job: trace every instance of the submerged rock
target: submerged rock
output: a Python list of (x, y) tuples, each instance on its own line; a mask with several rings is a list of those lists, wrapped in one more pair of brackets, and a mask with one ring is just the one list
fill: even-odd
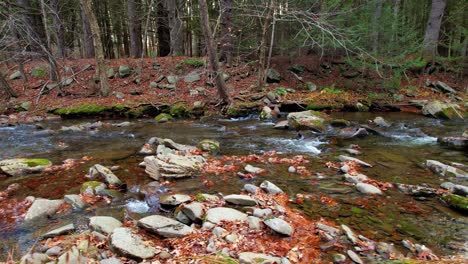
[(153, 247), (148, 245), (143, 241), (141, 236), (132, 233), (132, 230), (128, 228), (116, 228), (112, 233), (110, 237), (110, 243), (113, 249), (117, 251), (122, 255), (128, 257), (138, 260), (152, 258), (155, 254), (156, 249)]
[(0, 171), (2, 171), (8, 175), (13, 176), (20, 176), (28, 174), (41, 173), (48, 167), (52, 165), (52, 161), (45, 159), (39, 159), (19, 158), (17, 159), (12, 159), (0, 160)]
[(447, 165), (435, 160), (427, 160), (426, 162), (426, 166), (432, 171), (440, 176), (451, 177), (457, 177), (466, 178), (468, 177), (468, 173), (462, 170), (449, 165)]

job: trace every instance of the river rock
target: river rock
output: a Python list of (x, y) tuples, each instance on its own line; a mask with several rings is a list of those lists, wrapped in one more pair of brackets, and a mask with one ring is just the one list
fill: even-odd
[(59, 246), (54, 246), (50, 248), (44, 253), (47, 255), (53, 257), (59, 256), (63, 251), (63, 248)]
[(182, 207), (182, 212), (191, 220), (195, 222), (201, 222), (202, 218), (203, 215), (205, 210), (203, 204), (198, 202), (194, 202), (187, 204)]
[(443, 196), (443, 200), (451, 207), (456, 210), (466, 213), (468, 212), (468, 199), (467, 197), (463, 197), (455, 194), (448, 194), (450, 195)]
[(121, 254), (128, 257), (138, 260), (152, 258), (155, 254), (156, 249), (155, 248), (144, 243), (144, 242), (140, 236), (132, 233), (132, 230), (128, 228), (124, 228), (116, 228), (112, 233), (110, 239), (112, 248), (119, 252)]
[(174, 212), (174, 218), (178, 221), (187, 225), (189, 225), (193, 222), (192, 221), (186, 214), (179, 210), (176, 210), (175, 214)]
[(205, 139), (201, 141), (200, 141), (198, 145), (199, 148), (204, 151), (216, 153), (217, 152), (219, 152), (220, 147), (220, 143), (217, 141), (209, 139)]
[(246, 214), (239, 211), (231, 208), (221, 207), (215, 207), (217, 208), (212, 208), (208, 210), (205, 216), (206, 221), (216, 224), (224, 220), (227, 221), (247, 221), (247, 216)]
[(117, 187), (122, 185), (123, 184), (121, 180), (109, 169), (99, 164), (96, 164), (90, 168), (88, 173), (92, 179), (98, 177), (102, 178), (102, 179), (110, 185), (116, 186)]
[(260, 218), (264, 218), (269, 216), (273, 214), (272, 210), (269, 208), (262, 209), (260, 208), (255, 208), (253, 212), (253, 216)]
[[(49, 259), (47, 254), (39, 253), (35, 252), (37, 253), (29, 253), (25, 255), (20, 259), (19, 263), (22, 264), (39, 264), (46, 263)], [(10, 262), (6, 262), (4, 263), (8, 263)]]
[(12, 159), (0, 160), (0, 171), (2, 171), (8, 175), (13, 176), (20, 176), (28, 174), (41, 173), (48, 167), (52, 166), (52, 162), (46, 159), (38, 159), (20, 158)]
[(90, 218), (89, 226), (90, 224), (90, 226), (93, 230), (101, 233), (108, 234), (112, 233), (115, 229), (121, 227), (122, 223), (118, 220), (112, 217), (106, 216), (95, 216)]
[(347, 226), (343, 224), (342, 223), (341, 227), (345, 233), (348, 239), (354, 244), (356, 244), (358, 240), (358, 239), (352, 230)]
[(463, 118), (460, 107), (456, 104), (450, 103), (445, 103), (435, 100), (437, 101), (432, 101), (424, 105), (422, 109), (422, 113), (425, 115), (436, 117), (436, 118), (449, 119), (457, 118), (458, 117)]
[(347, 139), (359, 137), (364, 137), (370, 135), (370, 134), (365, 128), (359, 127), (347, 127), (340, 129), (337, 134), (337, 137), (344, 139)]
[(325, 130), (326, 123), (329, 119), (325, 114), (311, 110), (307, 110), (309, 111), (297, 112), (289, 113), (287, 116), (289, 127), (295, 130), (305, 129), (309, 129), (314, 131), (321, 132)]
[(179, 237), (183, 237), (193, 232), (192, 228), (176, 220), (166, 217), (159, 215), (148, 216), (143, 218), (138, 221), (138, 225), (152, 232), (164, 237), (170, 238)]
[(176, 206), (181, 204), (187, 202), (191, 201), (191, 197), (189, 195), (183, 194), (173, 194), (169, 195), (164, 195), (160, 197), (160, 203), (163, 205)]
[(232, 194), (230, 195), (224, 196), (224, 200), (225, 200), (229, 203), (238, 205), (247, 206), (253, 206), (257, 205), (258, 201), (253, 198), (247, 195), (244, 195)]
[(72, 263), (77, 264), (87, 264), (89, 261), (89, 259), (81, 254), (80, 250), (75, 246), (72, 247), (72, 248), (63, 254), (58, 258), (57, 264), (68, 264)]
[(468, 137), (463, 136), (460, 136), (456, 137), (446, 137), (438, 138), (438, 142), (439, 142), (442, 144), (446, 145), (455, 149), (467, 150), (468, 148)]
[(397, 251), (393, 244), (391, 244), (383, 242), (378, 242), (376, 245), (376, 249), (377, 253), (378, 253), (386, 259), (391, 259), (389, 258), (396, 259), (394, 258), (399, 259), (404, 257), (401, 253)]
[(144, 160), (146, 167), (145, 172), (149, 174), (150, 177), (158, 181), (160, 177), (171, 178), (180, 178), (193, 176), (199, 171), (202, 166), (206, 161), (205, 158), (199, 155), (187, 155), (185, 156), (169, 153), (167, 155), (161, 154), (154, 156), (148, 156), (144, 158)]
[(252, 194), (256, 194), (256, 193), (260, 188), (254, 185), (250, 184), (245, 184), (243, 188), (244, 188), (245, 191)]
[(345, 173), (347, 174), (344, 175), (344, 179), (348, 182), (356, 184), (361, 182), (366, 181), (369, 179), (366, 175), (362, 174), (357, 174), (353, 175)]
[(93, 195), (98, 193), (106, 188), (106, 186), (104, 183), (96, 181), (88, 181), (83, 183), (80, 189), (80, 193), (83, 194), (89, 194)]
[(376, 194), (381, 195), (383, 194), (381, 190), (378, 188), (370, 184), (364, 183), (359, 183), (356, 185), (356, 189), (360, 192), (364, 194)]
[(238, 254), (239, 263), (242, 264), (255, 264), (259, 263), (266, 264), (278, 264), (282, 263), (281, 258), (268, 255), (259, 253), (249, 252), (243, 252)]
[(274, 217), (270, 218), (268, 218), (263, 221), (263, 223), (278, 233), (288, 236), (291, 236), (294, 231), (294, 230), (287, 222), (282, 219)]
[(452, 192), (455, 194), (461, 195), (462, 196), (466, 196), (464, 197), (468, 196), (468, 187), (463, 185), (454, 185), (453, 188)]
[(354, 262), (358, 264), (364, 264), (364, 263), (360, 257), (353, 251), (351, 250), (347, 250), (347, 254), (350, 258)]
[(412, 196), (421, 197), (432, 197), (436, 195), (437, 194), (437, 190), (433, 188), (426, 187), (414, 185), (404, 184), (396, 184), (398, 189), (404, 193)]
[(273, 194), (283, 193), (283, 191), (277, 186), (269, 181), (264, 181), (260, 184), (260, 188), (264, 190), (266, 193), (275, 195)]
[(249, 227), (250, 229), (255, 230), (261, 230), (262, 228), (262, 220), (260, 218), (253, 216), (248, 216), (247, 223), (248, 221)]
[(321, 230), (326, 232), (333, 236), (335, 236), (340, 233), (340, 230), (337, 228), (326, 225), (322, 223), (317, 223), (316, 227)]
[(100, 261), (100, 264), (123, 264), (123, 263), (120, 259), (112, 257), (113, 258), (110, 258), (104, 259)]
[(255, 174), (259, 174), (263, 172), (264, 170), (260, 168), (253, 166), (249, 164), (247, 164), (244, 168), (245, 171), (249, 173)]
[(34, 200), (33, 204), (31, 206), (28, 210), (25, 216), (25, 221), (30, 221), (35, 219), (48, 217), (53, 215), (58, 211), (59, 207), (63, 204), (64, 200), (51, 200), (39, 198)]
[(264, 119), (262, 120), (268, 119), (272, 119), (273, 117), (272, 113), (272, 109), (268, 106), (264, 106), (262, 109), (262, 110), (260, 114), (260, 119)]
[(72, 223), (50, 231), (43, 235), (42, 234), (42, 238), (50, 238), (62, 235), (69, 234), (75, 231), (75, 228), (73, 223)]
[(288, 120), (284, 120), (277, 122), (274, 127), (276, 129), (287, 129), (289, 128), (289, 124)]
[(447, 165), (435, 160), (427, 160), (426, 162), (426, 166), (432, 171), (440, 176), (453, 177), (467, 178), (468, 177), (468, 173), (462, 170), (449, 165)]
[(380, 127), (389, 127), (392, 125), (388, 123), (387, 123), (385, 119), (379, 116), (377, 117), (373, 120), (374, 124)]
[(335, 264), (341, 263), (345, 263), (346, 261), (346, 256), (342, 254), (336, 253), (337, 254), (333, 254), (332, 257), (333, 263), (337, 263)]

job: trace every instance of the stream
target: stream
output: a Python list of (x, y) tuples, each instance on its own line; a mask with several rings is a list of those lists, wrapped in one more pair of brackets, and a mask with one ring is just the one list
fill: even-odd
[[(341, 173), (324, 165), (329, 161), (336, 162), (339, 155), (346, 154), (343, 150), (351, 144), (359, 144), (362, 155), (354, 156), (375, 166), (361, 169), (362, 173), (373, 179), (384, 182), (410, 184), (438, 188), (442, 182), (449, 181), (433, 173), (424, 166), (425, 160), (432, 159), (448, 164), (452, 162), (468, 165), (467, 152), (462, 150), (454, 150), (439, 144), (436, 138), (444, 136), (458, 136), (468, 129), (468, 123), (462, 120), (445, 121), (408, 113), (331, 113), (332, 117), (366, 124), (377, 116), (381, 116), (393, 126), (382, 130), (383, 136), (372, 135), (362, 138), (340, 139), (335, 137), (332, 129), (321, 135), (306, 134), (301, 140), (295, 131), (274, 129), (274, 123), (253, 117), (238, 119), (222, 119), (206, 121), (177, 121), (160, 124), (151, 119), (125, 120), (100, 120), (106, 124), (116, 124), (128, 120), (131, 124), (127, 127), (105, 125), (97, 129), (78, 131), (58, 131), (63, 126), (70, 126), (98, 120), (60, 120), (40, 123), (43, 128), (55, 133), (40, 133), (35, 124), (26, 124), (13, 127), (0, 127), (0, 160), (19, 157), (47, 158), (57, 165), (66, 159), (80, 159), (85, 156), (92, 158), (74, 168), (36, 175), (0, 178), (0, 191), (17, 182), (21, 188), (12, 195), (18, 198), (30, 196), (61, 200), (65, 194), (78, 194), (90, 166), (97, 164), (121, 167), (114, 173), (128, 184), (128, 190), (152, 181), (138, 164), (143, 160), (143, 156), (136, 154), (143, 144), (151, 137), (169, 138), (178, 143), (196, 145), (203, 139), (213, 139), (220, 142), (221, 148), (219, 155), (246, 155), (277, 151), (281, 157), (305, 156), (311, 162), (305, 165), (313, 174), (306, 177), (288, 172), (289, 165), (251, 164), (266, 169), (268, 173), (249, 181), (240, 179), (233, 172), (226, 175), (203, 175), (203, 179), (197, 177), (178, 180), (169, 187), (180, 193), (195, 194), (199, 193), (224, 194), (238, 193), (245, 183), (259, 184), (263, 179), (273, 182), (289, 194), (292, 200), (297, 194), (308, 195), (303, 203), (291, 204), (312, 219), (327, 218), (339, 224), (345, 224), (362, 234), (374, 240), (392, 242), (401, 249), (401, 239), (409, 239), (431, 248), (436, 254), (447, 255), (463, 252), (463, 247), (467, 247), (468, 227), (468, 217), (446, 206), (438, 197), (414, 197), (404, 194), (395, 187), (385, 191), (385, 195), (377, 197), (360, 194), (354, 188), (344, 184)], [(91, 210), (74, 211), (53, 218), (46, 222), (36, 222), (32, 226), (21, 222), (7, 223), (0, 221), (0, 261), (4, 261), (9, 252), (18, 257), (27, 251), (41, 234), (69, 223), (75, 218), (97, 215), (110, 215), (122, 219), (124, 209), (137, 218), (145, 215), (144, 204), (129, 193), (124, 198), (110, 203), (102, 202)], [(335, 199), (339, 205), (332, 207), (319, 201), (322, 196)], [(468, 179), (449, 179), (456, 184), (468, 185)], [(213, 185), (207, 186), (202, 180), (212, 181)]]

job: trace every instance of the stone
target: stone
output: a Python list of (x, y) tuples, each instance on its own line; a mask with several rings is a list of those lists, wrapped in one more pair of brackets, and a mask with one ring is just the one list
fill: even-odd
[(9, 80), (13, 80), (18, 79), (21, 77), (21, 73), (20, 71), (16, 71), (9, 76)]
[(100, 261), (100, 264), (123, 264), (123, 263), (120, 259), (113, 257), (111, 258), (107, 258)]
[(373, 122), (374, 124), (380, 127), (389, 127), (392, 125), (390, 124), (383, 118), (379, 116), (377, 117), (373, 120)]
[(218, 201), (221, 199), (218, 196), (209, 194), (201, 193), (203, 194), (197, 194), (196, 199), (199, 201)]
[(169, 195), (164, 195), (160, 197), (160, 203), (163, 205), (175, 206), (191, 201), (191, 197), (189, 195), (183, 194), (173, 194)]
[(259, 253), (247, 252), (243, 252), (238, 254), (239, 263), (242, 264), (259, 264), (257, 263), (266, 264), (280, 264), (281, 262), (281, 258), (268, 255)]
[(242, 195), (233, 194), (225, 196), (224, 195), (224, 200), (225, 200), (229, 203), (237, 205), (246, 206), (254, 206), (258, 204), (257, 200), (247, 195)]
[(356, 104), (356, 109), (360, 112), (367, 112), (369, 111), (369, 107), (359, 102), (357, 103)]
[(195, 222), (201, 222), (202, 218), (203, 215), (205, 210), (203, 204), (198, 202), (194, 202), (187, 204), (182, 207), (182, 212), (190, 218), (190, 220), (194, 221)]
[(167, 238), (182, 237), (192, 233), (194, 230), (190, 227), (174, 219), (173, 219), (159, 215), (152, 215), (143, 218), (138, 221), (138, 226), (139, 226), (159, 235)]
[(88, 173), (89, 175), (92, 179), (98, 177), (102, 179), (110, 185), (117, 187), (121, 186), (123, 183), (111, 170), (99, 164), (96, 164), (90, 168)]
[(453, 191), (451, 191), (455, 194), (461, 195), (462, 196), (466, 196), (464, 197), (468, 196), (468, 187), (463, 185), (454, 185), (453, 187)]
[(228, 235), (224, 238), (227, 243), (233, 243), (237, 241), (238, 240), (238, 236), (235, 234), (230, 234)]
[(20, 105), (20, 108), (24, 110), (24, 111), (28, 111), (29, 110), (31, 105), (31, 101), (25, 101), (24, 103), (23, 101)]
[(364, 137), (370, 135), (370, 134), (365, 128), (359, 127), (346, 127), (341, 129), (340, 129), (337, 135), (337, 137), (345, 139), (356, 138)]
[(345, 233), (348, 239), (354, 244), (356, 244), (358, 241), (358, 239), (352, 230), (347, 226), (343, 224), (342, 223), (341, 227)]
[(364, 263), (361, 259), (355, 252), (351, 250), (347, 250), (347, 254), (353, 262), (357, 263), (358, 264), (364, 264)]
[(200, 74), (199, 74), (195, 72), (192, 72), (190, 73), (184, 77), (184, 81), (187, 83), (190, 83), (198, 81), (201, 79)]
[(62, 235), (69, 234), (75, 231), (75, 229), (74, 224), (69, 224), (53, 230), (52, 230), (43, 235), (42, 236), (43, 240), (45, 238), (50, 238)]
[(268, 181), (264, 181), (260, 184), (260, 188), (264, 190), (266, 193), (270, 194), (274, 194), (283, 193), (283, 192), (279, 187), (272, 183)]
[(264, 170), (260, 168), (253, 166), (249, 164), (247, 164), (244, 168), (245, 171), (249, 173), (255, 174), (259, 174), (263, 172)]
[(272, 215), (273, 213), (271, 209), (269, 208), (264, 209), (256, 208), (255, 208), (253, 212), (253, 216), (260, 218), (264, 218)]
[(357, 183), (356, 185), (356, 189), (360, 192), (364, 194), (374, 194), (381, 195), (383, 194), (381, 190), (378, 188), (372, 185), (365, 183)]
[(250, 184), (245, 184), (244, 186), (244, 190), (249, 193), (254, 194), (256, 194), (257, 191), (261, 189), (260, 188), (254, 185)]
[(20, 176), (30, 174), (42, 173), (46, 168), (52, 166), (52, 162), (46, 159), (36, 159), (20, 158), (12, 159), (0, 160), (0, 170), (8, 175), (13, 176)]
[(44, 253), (47, 255), (53, 257), (59, 256), (63, 251), (63, 248), (59, 246), (54, 246), (50, 248)]
[(200, 141), (198, 145), (199, 148), (204, 151), (216, 153), (219, 152), (220, 147), (220, 143), (217, 141), (209, 139), (205, 139), (201, 141)]
[(321, 230), (326, 232), (333, 236), (335, 236), (339, 234), (340, 232), (341, 231), (337, 228), (326, 225), (321, 223), (317, 223), (316, 227)]
[(447, 165), (438, 161), (434, 160), (426, 160), (426, 167), (427, 167), (432, 171), (440, 176), (451, 177), (455, 177), (466, 178), (468, 177), (468, 173), (462, 170), (449, 165)]
[(343, 155), (338, 156), (339, 160), (344, 162), (345, 161), (352, 161), (357, 163), (365, 167), (373, 167), (372, 165), (356, 158), (351, 157)]
[(230, 75), (224, 72), (223, 73), (223, 78), (225, 82), (229, 81), (230, 77)]
[(159, 114), (154, 118), (156, 122), (161, 123), (167, 122), (174, 119), (173, 118), (170, 114), (165, 113), (161, 113)]
[(177, 178), (190, 177), (194, 175), (199, 172), (201, 168), (206, 161), (205, 158), (199, 155), (185, 155), (185, 156), (169, 153), (167, 155), (159, 154), (155, 156), (148, 156), (144, 158), (144, 160), (146, 167), (145, 172), (149, 174), (150, 177), (158, 181), (160, 177), (169, 178)]
[(342, 177), (348, 182), (356, 184), (361, 182), (366, 181), (369, 179), (366, 175), (362, 174), (358, 174), (354, 175), (348, 174), (347, 173)]
[(342, 263), (346, 262), (346, 256), (342, 254), (336, 253), (332, 255), (333, 264), (334, 263)]
[(459, 136), (455, 137), (446, 137), (438, 138), (438, 142), (439, 142), (444, 145), (451, 147), (455, 149), (465, 150), (468, 149), (468, 137), (464, 136)]
[(142, 239), (139, 235), (133, 234), (131, 228), (124, 228), (120, 227), (115, 229), (112, 233), (110, 237), (110, 243), (113, 249), (117, 251), (124, 256), (129, 257), (135, 259), (139, 261), (145, 259), (152, 258), (155, 254), (156, 249), (155, 248), (144, 243)]
[(426, 187), (414, 185), (404, 184), (396, 184), (398, 189), (404, 193), (412, 196), (421, 197), (432, 197), (436, 195), (437, 195), (437, 190), (433, 188)]
[[(39, 264), (46, 263), (49, 259), (47, 254), (39, 253), (28, 253), (21, 258), (19, 263), (22, 264)], [(4, 263), (8, 263), (10, 262), (6, 262)]]
[(105, 189), (106, 187), (106, 185), (104, 183), (96, 181), (88, 181), (83, 183), (80, 189), (80, 193), (83, 194), (92, 194), (92, 195), (96, 194), (101, 190)]
[(320, 133), (325, 130), (325, 126), (329, 118), (325, 114), (311, 110), (306, 111), (289, 113), (287, 116), (288, 123), (290, 128), (296, 130), (307, 129), (315, 131)]
[(282, 219), (274, 217), (270, 217), (272, 218), (266, 218), (263, 222), (266, 226), (270, 227), (270, 228), (278, 233), (288, 236), (291, 236), (294, 231), (294, 230), (287, 222)]
[(90, 218), (90, 220), (89, 224), (92, 229), (93, 230), (101, 233), (108, 234), (112, 233), (114, 230), (122, 226), (122, 223), (118, 220), (112, 217), (106, 216), (95, 216)]
[(115, 73), (116, 74), (114, 69), (112, 68), (108, 68), (106, 72), (107, 76), (107, 78), (112, 79), (115, 77)]
[(239, 211), (231, 208), (221, 207), (215, 207), (217, 208), (212, 208), (208, 210), (205, 216), (206, 221), (216, 224), (224, 220), (227, 221), (247, 221), (247, 216), (246, 214)]
[(455, 94), (457, 93), (456, 90), (455, 90), (449, 86), (445, 83), (440, 81), (436, 81), (434, 84), (436, 88), (437, 88), (443, 92), (446, 93), (450, 93)]
[(170, 75), (166, 77), (168, 84), (174, 84), (178, 81), (178, 77), (173, 75)]
[(63, 204), (64, 200), (51, 200), (39, 198), (35, 199), (31, 206), (28, 210), (25, 216), (25, 221), (30, 221), (48, 217), (53, 215), (58, 211), (59, 207)]
[(121, 92), (115, 92), (114, 94), (117, 99), (123, 99), (125, 97), (123, 93)]
[(218, 227), (213, 228), (212, 233), (219, 239), (221, 239), (226, 236), (227, 232), (227, 230), (221, 227), (217, 226)]
[(186, 214), (179, 210), (174, 213), (174, 218), (178, 221), (187, 225), (189, 225), (193, 222), (192, 221)]
[(248, 216), (247, 223), (248, 221), (249, 227), (250, 229), (255, 230), (261, 230), (262, 228), (262, 220), (260, 218), (253, 216)]
[(69, 195), (65, 195), (64, 198), (65, 202), (66, 202), (72, 206), (73, 208), (78, 209), (82, 209), (86, 207), (87, 205), (80, 197), (80, 196), (75, 194), (71, 194)]
[(158, 84), (158, 88), (160, 89), (175, 90), (176, 88), (175, 84)]
[(287, 129), (289, 128), (289, 124), (288, 120), (282, 120), (284, 121), (280, 121), (275, 124), (274, 128), (277, 129)]
[(260, 119), (266, 120), (267, 119), (272, 119), (273, 117), (272, 113), (272, 109), (270, 107), (266, 106), (265, 105), (262, 109), (262, 110), (260, 114)]
[(463, 197), (455, 194), (451, 194), (447, 195), (444, 195), (442, 199), (451, 207), (456, 210), (457, 210), (466, 214), (468, 211), (468, 199), (467, 197)]
[(305, 70), (306, 69), (304, 65), (296, 64), (294, 64), (288, 68), (288, 70), (299, 75), (303, 73)]
[(306, 86), (308, 91), (312, 92), (317, 90), (317, 85), (312, 82), (306, 82)]
[(129, 66), (125, 65), (121, 65), (120, 67), (119, 65), (119, 76), (120, 78), (124, 78), (130, 75), (131, 73), (131, 68)]
[(277, 70), (271, 68), (267, 70), (266, 75), (266, 79), (267, 83), (279, 83), (281, 80), (281, 76)]
[(445, 103), (435, 100), (437, 101), (432, 101), (425, 104), (422, 109), (422, 113), (425, 115), (430, 116), (437, 118), (447, 119), (451, 119), (459, 117), (459, 118), (463, 118), (463, 116), (460, 112), (460, 108), (457, 104), (449, 103)]
[(158, 88), (158, 86), (157, 82), (150, 82), (149, 87), (155, 89), (153, 88)]

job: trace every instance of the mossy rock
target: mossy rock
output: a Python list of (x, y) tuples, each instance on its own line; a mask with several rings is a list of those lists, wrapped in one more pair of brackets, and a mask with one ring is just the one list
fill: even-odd
[(35, 158), (36, 159), (22, 158), (16, 159), (9, 159), (0, 161), (0, 170), (8, 175), (13, 176), (18, 176), (35, 173), (41, 173), (47, 167), (52, 165), (51, 161), (47, 159)]
[(309, 110), (320, 110), (333, 109), (333, 106), (332, 105), (324, 104), (325, 105), (319, 104), (310, 104), (308, 105), (307, 105), (306, 109)]
[(94, 195), (97, 191), (96, 188), (102, 188), (102, 190), (104, 190), (106, 186), (104, 183), (96, 181), (88, 181), (83, 183), (80, 189), (80, 193), (84, 193), (89, 187), (93, 192)]
[(26, 163), (29, 167), (44, 166), (48, 166), (52, 164), (51, 160), (38, 158), (36, 159), (24, 159), (24, 163)]
[(109, 110), (113, 108), (112, 107), (96, 105), (94, 104), (90, 104), (86, 103), (79, 106), (73, 107), (68, 107), (57, 109), (52, 113), (63, 116), (80, 116), (93, 115), (97, 115), (101, 113)]
[(173, 120), (173, 117), (170, 115), (166, 113), (161, 113), (154, 118), (156, 122), (162, 123), (165, 122), (172, 120)]
[(176, 104), (172, 106), (169, 111), (170, 115), (177, 118), (189, 117), (190, 115), (190, 111), (188, 110), (187, 109), (184, 104)]
[(47, 72), (48, 71), (44, 68), (39, 66), (35, 67), (31, 70), (31, 75), (35, 77), (39, 77), (38, 78), (46, 76)]
[(444, 196), (443, 199), (448, 205), (454, 209), (464, 213), (467, 214), (468, 212), (468, 198), (453, 194), (451, 194)]
[(141, 117), (145, 115), (151, 115), (154, 111), (155, 113), (155, 109), (154, 107), (149, 105), (144, 105), (146, 106), (139, 106), (128, 110), (123, 114), (127, 117), (132, 118), (136, 118)]
[(206, 139), (203, 140), (198, 143), (198, 147), (204, 151), (211, 152), (215, 152), (213, 153), (219, 152), (220, 147), (220, 143), (214, 140)]

